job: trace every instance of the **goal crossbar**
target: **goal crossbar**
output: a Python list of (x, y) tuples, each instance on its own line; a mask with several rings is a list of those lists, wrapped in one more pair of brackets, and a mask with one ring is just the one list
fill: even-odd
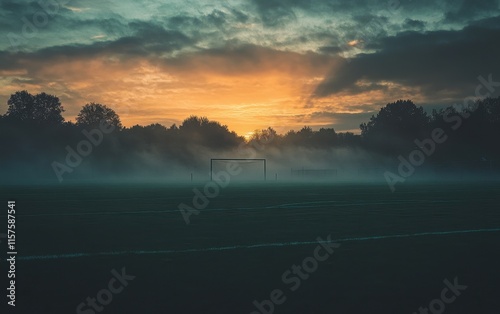
[(213, 181), (213, 162), (216, 161), (262, 161), (264, 166), (263, 172), (264, 176), (264, 180), (266, 180), (267, 176), (267, 163), (266, 159), (258, 158), (214, 158), (210, 159), (210, 180)]

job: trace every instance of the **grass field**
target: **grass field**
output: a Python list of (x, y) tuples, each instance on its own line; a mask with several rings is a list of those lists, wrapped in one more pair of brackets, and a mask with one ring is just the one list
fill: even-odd
[[(497, 313), (500, 308), (500, 254), (498, 246), (500, 242), (500, 183), (405, 184), (392, 194), (386, 185), (336, 184), (267, 184), (230, 185), (186, 224), (178, 208), (179, 203), (191, 204), (194, 186), (157, 184), (126, 185), (3, 186), (0, 193), (2, 202), (15, 199), (17, 215), (16, 229), (18, 252), (16, 313), (77, 313), (77, 306), (108, 286), (113, 268), (119, 271), (123, 268), (135, 278), (102, 309), (103, 313), (260, 313), (252, 302), (269, 300), (272, 290), (282, 290), (281, 304), (275, 306), (273, 313), (412, 313), (441, 297), (445, 278), (452, 282), (456, 276), (466, 288), (442, 313)], [(340, 245), (328, 259), (320, 262), (295, 291), (290, 291), (293, 284), (282, 281), (282, 274), (314, 255), (317, 237), (328, 238)], [(2, 233), (6, 224), (6, 209), (2, 214)], [(95, 313), (88, 306), (81, 313)], [(2, 273), (8, 272), (3, 260)], [(7, 251), (3, 240), (2, 251)]]

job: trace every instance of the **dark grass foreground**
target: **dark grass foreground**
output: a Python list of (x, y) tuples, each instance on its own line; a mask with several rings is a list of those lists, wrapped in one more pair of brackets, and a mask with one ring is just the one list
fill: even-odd
[[(177, 209), (179, 203), (191, 204), (192, 186), (143, 185), (101, 186), (31, 186), (1, 187), (1, 199), (16, 199), (18, 249), (17, 276), (17, 313), (77, 313), (77, 306), (108, 286), (113, 268), (119, 272), (124, 267), (134, 279), (102, 309), (103, 313), (251, 313), (257, 310), (252, 301), (265, 301), (276, 288), (282, 290), (286, 298), (283, 304), (275, 306), (274, 313), (413, 313), (441, 296), (445, 279), (452, 281), (457, 276), (459, 284), (468, 286), (452, 303), (446, 305), (445, 313), (495, 313), (500, 307), (499, 231), (480, 231), (500, 228), (500, 184), (442, 184), (403, 185), (394, 195), (385, 185), (277, 185), (229, 186), (187, 225)], [(339, 242), (340, 247), (293, 291), (282, 280), (283, 273), (312, 255), (317, 244), (286, 245), (292, 241), (313, 242), (319, 237), (325, 239), (330, 234), (332, 239), (353, 239)], [(372, 236), (405, 235), (401, 237), (376, 239)], [(86, 306), (82, 313), (89, 314), (95, 312)], [(71, 257), (72, 253), (84, 253), (84, 257)], [(257, 244), (272, 244), (264, 247), (246, 247)], [(448, 235), (443, 231), (460, 231)], [(409, 236), (428, 232), (428, 235)], [(7, 271), (3, 261), (2, 272)]]

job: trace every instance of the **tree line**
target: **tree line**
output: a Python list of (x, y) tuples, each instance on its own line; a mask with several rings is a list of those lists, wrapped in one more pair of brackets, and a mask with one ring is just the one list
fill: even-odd
[(3, 152), (0, 156), (2, 173), (23, 176), (52, 176), (51, 161), (64, 159), (66, 152), (64, 147), (82, 141), (82, 132), (98, 128), (102, 122), (115, 130), (103, 138), (101, 143), (83, 163), (95, 173), (110, 174), (128, 172), (138, 168), (154, 173), (158, 168), (158, 162), (170, 162), (190, 168), (206, 168), (206, 158), (219, 153), (235, 151), (242, 147), (253, 149), (263, 145), (270, 149), (259, 152), (264, 158), (267, 151), (300, 148), (308, 149), (312, 151), (344, 148), (367, 152), (374, 155), (395, 159), (398, 154), (406, 154), (419, 146), (418, 142), (430, 137), (434, 130), (440, 129), (447, 134), (447, 139), (428, 159), (431, 165), (446, 167), (456, 166), (474, 168), (489, 164), (491, 171), (500, 159), (499, 137), (500, 133), (500, 97), (478, 100), (469, 106), (452, 106), (428, 113), (410, 100), (399, 100), (388, 104), (366, 122), (360, 125), (360, 134), (337, 132), (332, 128), (322, 128), (316, 131), (307, 126), (297, 131), (292, 130), (284, 134), (278, 134), (272, 127), (256, 131), (248, 140), (229, 130), (226, 126), (205, 117), (189, 116), (178, 126), (174, 124), (168, 127), (160, 124), (141, 126), (124, 127), (118, 114), (111, 108), (102, 104), (90, 103), (83, 106), (74, 122), (66, 121), (63, 115), (65, 110), (58, 97), (44, 93), (33, 95), (26, 91), (18, 91), (9, 97), (7, 113), (0, 115), (0, 143)]

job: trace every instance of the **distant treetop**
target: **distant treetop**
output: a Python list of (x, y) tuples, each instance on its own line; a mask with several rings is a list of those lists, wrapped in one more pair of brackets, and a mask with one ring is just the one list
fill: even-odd
[(104, 105), (96, 103), (90, 103), (83, 106), (81, 110), (76, 119), (76, 124), (81, 126), (92, 127), (97, 126), (102, 122), (100, 121), (105, 121), (106, 123), (115, 127), (118, 129), (122, 129), (123, 127), (119, 117), (117, 113), (112, 109)]

